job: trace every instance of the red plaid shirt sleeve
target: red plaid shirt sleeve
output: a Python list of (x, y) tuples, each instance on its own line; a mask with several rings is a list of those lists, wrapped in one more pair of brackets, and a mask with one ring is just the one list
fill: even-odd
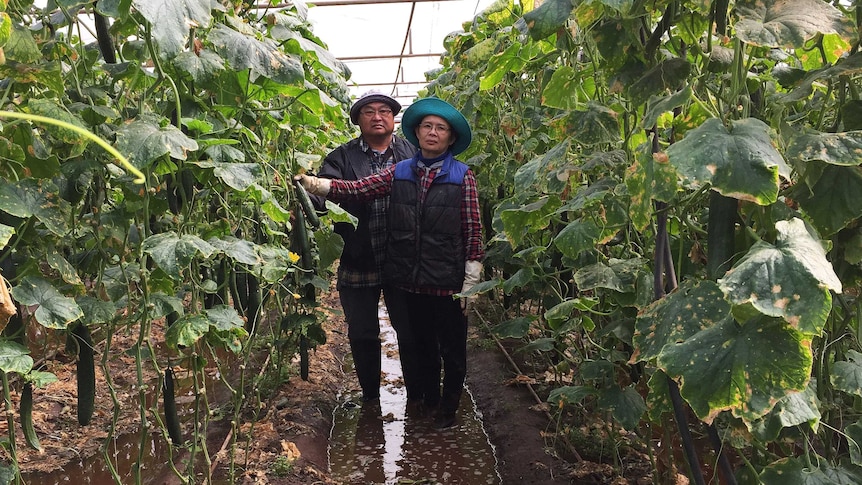
[(462, 229), (466, 252), (466, 260), (481, 261), (484, 259), (484, 247), (482, 241), (482, 227), (480, 217), (480, 209), (478, 199), (478, 194), (476, 181), (472, 170), (468, 169), (464, 177), (463, 184), (463, 200), (461, 206)]
[(358, 180), (331, 179), (330, 192), (326, 197), (334, 201), (340, 201), (345, 199), (349, 199), (357, 201), (369, 201), (381, 197), (389, 195), (391, 191), (395, 166), (393, 165), (381, 171)]

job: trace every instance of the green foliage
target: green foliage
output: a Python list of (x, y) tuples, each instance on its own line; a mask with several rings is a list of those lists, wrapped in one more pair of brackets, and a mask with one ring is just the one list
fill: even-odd
[[(67, 13), (43, 11), (27, 2), (12, 2), (0, 16), (0, 76), (4, 79), (0, 110), (8, 114), (0, 127), (0, 260), (17, 304), (30, 307), (37, 324), (54, 329), (76, 328), (82, 324), (111, 346), (110, 334), (120, 327), (139, 334), (140, 344), (130, 351), (140, 372), (138, 403), (143, 414), (149, 405), (144, 367), (158, 373), (179, 363), (202, 380), (205, 367), (225, 364), (225, 349), (246, 364), (257, 339), (282, 332), (277, 322), (267, 322), (261, 315), (312, 314), (315, 292), (328, 286), (329, 266), (340, 252), (340, 239), (332, 231), (332, 219), (347, 220), (343, 213), (324, 218), (306, 257), (308, 265), (299, 267), (299, 255), (289, 250), (294, 227), (292, 175), (313, 167), (328, 150), (352, 136), (345, 111), (350, 102), (346, 82), (349, 72), (311, 32), (304, 5), (256, 10), (240, 2), (155, 0), (107, 1), (92, 2), (57, 2)], [(27, 346), (4, 339), (4, 370), (36, 378)], [(91, 46), (79, 37), (80, 23), (91, 24), (96, 7), (110, 33)], [(320, 318), (295, 329), (315, 344), (324, 340)], [(237, 422), (248, 408), (259, 409), (240, 392), (233, 395)], [(229, 388), (242, 381), (245, 364), (220, 374)], [(141, 181), (117, 166), (116, 152), (145, 174)], [(164, 322), (166, 348), (151, 347), (151, 332)], [(202, 413), (208, 390), (196, 388), (194, 406)], [(200, 454), (192, 453), (185, 474), (199, 468)], [(193, 424), (195, 435), (207, 432), (205, 420)], [(111, 359), (113, 349), (102, 348), (98, 352)]]
[[(431, 73), (427, 92), (456, 104), (471, 122), (475, 140), (463, 156), (476, 173), (489, 236), (486, 266), (494, 271), (481, 290), (501, 305), (504, 316), (493, 330), (498, 336), (523, 340), (522, 352), (546, 365), (552, 407), (559, 411), (561, 429), (577, 429), (579, 415), (588, 420), (611, 416), (620, 425), (649, 436), (676, 424), (669, 422), (671, 379), (700, 420), (722, 427), (726, 449), (737, 448), (747, 462), (746, 474), (766, 482), (819, 480), (850, 484), (859, 470), (843, 464), (860, 453), (836, 449), (830, 429), (843, 430), (847, 415), (858, 418), (857, 360), (862, 347), (861, 252), (858, 94), (862, 88), (862, 61), (853, 43), (858, 39), (858, 11), (818, 1), (764, 1), (736, 3), (712, 2), (646, 4), (626, 2), (545, 2), (533, 11), (511, 4), (508, 16), (480, 14), (465, 31), (449, 37), (442, 70)], [(805, 443), (795, 450), (780, 446), (781, 440), (806, 432)], [(710, 206), (713, 191), (728, 200), (726, 212)], [(823, 448), (831, 451), (816, 461), (810, 457)], [(602, 378), (589, 377), (600, 361)]]

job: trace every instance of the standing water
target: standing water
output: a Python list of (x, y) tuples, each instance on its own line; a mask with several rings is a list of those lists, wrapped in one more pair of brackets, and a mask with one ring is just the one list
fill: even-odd
[(349, 394), (342, 397), (343, 403), (335, 409), (329, 447), (330, 472), (333, 478), (351, 484), (367, 484), (394, 485), (399, 483), (497, 485), (502, 483), (496, 467), (496, 458), (468, 389), (463, 393), (456, 426), (445, 430), (434, 429), (432, 416), (409, 416), (406, 411), (406, 392), (403, 385), (395, 333), (390, 323), (385, 307), (381, 304), (379, 313), (384, 354), (381, 366), (383, 378), (379, 402), (361, 404), (360, 393)]

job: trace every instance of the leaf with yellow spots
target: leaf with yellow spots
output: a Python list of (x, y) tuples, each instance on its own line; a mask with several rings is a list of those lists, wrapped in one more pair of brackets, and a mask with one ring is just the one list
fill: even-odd
[(716, 324), (699, 332), (682, 342), (665, 346), (657, 360), (658, 367), (679, 383), (681, 395), (700, 419), (709, 424), (723, 411), (728, 410), (749, 424), (767, 414), (779, 400), (791, 392), (804, 390), (808, 382), (813, 361), (809, 339), (782, 320), (761, 316), (740, 325), (729, 315)]
[(670, 146), (667, 151), (670, 163), (674, 166), (686, 185), (696, 188), (708, 183), (715, 190), (725, 196), (753, 202), (759, 205), (769, 205), (777, 200), (780, 178), (789, 179), (790, 169), (774, 145), (770, 133), (770, 127), (760, 120), (751, 118), (730, 122), (730, 126), (725, 126), (718, 118), (711, 118), (695, 129), (688, 132), (685, 138)]
[(795, 159), (801, 162), (820, 161), (834, 165), (847, 166), (858, 166), (862, 161), (862, 130), (837, 133), (825, 133), (814, 131), (805, 132), (791, 138), (785, 153), (788, 159)]
[(786, 428), (804, 425), (809, 429), (816, 432), (821, 418), (820, 407), (820, 401), (817, 396), (816, 386), (810, 383), (804, 391), (791, 393), (780, 400), (769, 414), (754, 423), (751, 427), (752, 431), (758, 439), (764, 442), (774, 441), (778, 439), (782, 430)]
[(782, 318), (806, 335), (816, 335), (820, 333), (831, 308), (831, 291), (842, 292), (842, 285), (818, 240), (809, 233), (801, 219), (776, 222), (777, 239), (774, 245), (764, 241), (757, 242), (719, 282), (720, 287), (734, 305), (750, 304), (763, 314)]
[(633, 338), (634, 352), (630, 362), (648, 361), (657, 357), (666, 346), (682, 342), (701, 331), (715, 325), (718, 321), (729, 317), (731, 305), (724, 298), (716, 282), (706, 281), (695, 283), (687, 279), (681, 286), (661, 300), (657, 301), (643, 311), (637, 318)]

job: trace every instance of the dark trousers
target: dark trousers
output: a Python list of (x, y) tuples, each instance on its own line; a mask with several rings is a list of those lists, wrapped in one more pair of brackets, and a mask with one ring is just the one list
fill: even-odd
[(413, 384), (416, 364), (413, 363), (416, 359), (414, 338), (407, 323), (408, 318), (407, 305), (404, 291), (390, 286), (379, 286), (367, 288), (339, 288), (340, 299), (348, 329), (348, 337), (357, 377), (365, 398), (373, 398), (379, 396), (381, 365), (381, 349), (378, 301), (382, 292), (389, 317), (397, 337), (404, 381), (409, 398), (415, 392)]
[[(416, 336), (417, 350), (420, 365), (419, 378), (426, 406), (437, 407), (441, 414), (451, 415), (455, 413), (459, 404), (466, 376), (467, 361), (466, 354), (467, 320), (460, 307), (460, 302), (449, 296), (436, 296), (408, 293), (407, 297), (409, 322)], [(440, 389), (441, 363), (443, 376), (442, 395)]]

